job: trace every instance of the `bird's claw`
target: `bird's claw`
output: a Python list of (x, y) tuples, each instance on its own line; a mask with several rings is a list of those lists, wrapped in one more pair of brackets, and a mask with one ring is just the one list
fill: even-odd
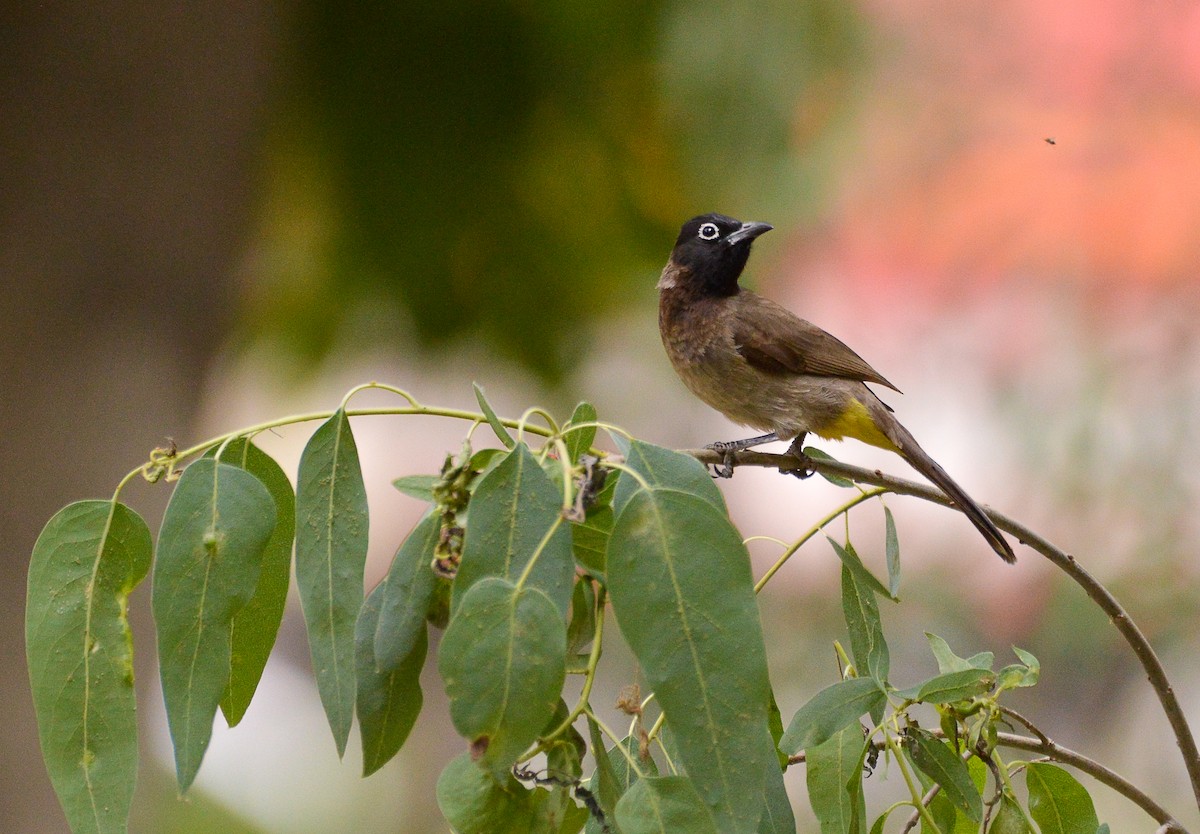
[(787, 453), (797, 460), (798, 465), (794, 468), (784, 468), (781, 466), (779, 470), (782, 474), (789, 474), (801, 480), (806, 479), (814, 474), (814, 470), (811, 459), (802, 451), (802, 437), (797, 437), (788, 448)]
[(706, 449), (718, 452), (722, 454), (722, 464), (709, 464), (714, 467), (711, 473), (713, 478), (726, 479), (732, 478), (734, 470), (734, 463), (736, 450), (731, 443), (724, 442), (716, 442), (705, 446)]

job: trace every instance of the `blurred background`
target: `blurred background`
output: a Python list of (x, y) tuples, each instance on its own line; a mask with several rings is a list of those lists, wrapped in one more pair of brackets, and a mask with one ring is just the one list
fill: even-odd
[[(39, 753), (23, 658), (24, 573), (34, 538), (51, 513), (73, 499), (109, 496), (118, 479), (170, 436), (182, 444), (288, 413), (334, 407), (348, 387), (374, 378), (406, 387), (427, 403), (473, 408), (472, 380), (509, 416), (539, 403), (564, 418), (580, 398), (643, 439), (680, 448), (741, 434), (689, 396), (672, 374), (657, 342), (654, 283), (683, 219), (711, 209), (777, 226), (756, 245), (748, 282), (846, 341), (909, 395), (889, 397), (904, 423), (974, 497), (1018, 517), (1071, 552), (1115, 591), (1158, 648), (1193, 723), (1199, 722), (1200, 539), (1200, 9), (1193, 2), (857, 0), (361, 3), (50, 3), (0, 8), (0, 444), (6, 475), (0, 482), (0, 695), (7, 710), (0, 746), (0, 829), (65, 832)], [(1028, 550), (1007, 569), (958, 515), (893, 497), (905, 562), (904, 604), (883, 609), (895, 669), (932, 674), (923, 630), (941, 633), (962, 655), (1020, 645), (1043, 660), (1043, 683), (1011, 701), (1059, 742), (1113, 765), (1193, 826), (1199, 824), (1175, 744), (1138, 667), (1106, 619)], [(438, 772), (463, 746), (453, 735), (436, 673), (426, 669), (426, 711), (400, 757), (364, 782), (355, 748), (339, 764), (312, 682), (299, 607), (293, 600), (257, 699), (236, 733), (219, 726), (195, 788), (178, 801), (156, 678), (148, 581), (134, 595), (143, 755), (133, 832), (443, 832), (432, 795)], [(837, 675), (831, 640), (843, 639), (835, 557), (815, 542), (790, 562), (761, 598), (774, 680), (785, 718)], [(409, 417), (355, 422), (372, 504), (372, 584), (421, 510), (387, 485), (397, 475), (435, 471), (467, 426)], [(793, 539), (846, 496), (827, 484), (742, 470), (722, 486), (743, 534)], [(1112, 831), (1151, 830), (1150, 822), (1121, 798), (1089, 783)], [(850, 525), (864, 559), (882, 565), (882, 510), (864, 507)], [(616, 646), (592, 700), (606, 709), (637, 670)], [(311, 425), (261, 438), (292, 474)], [(824, 446), (837, 457), (909, 476), (902, 462), (858, 445)], [(156, 529), (168, 488), (137, 484), (125, 496)], [(803, 831), (815, 831), (798, 767), (787, 777)], [(882, 771), (870, 783), (875, 807), (897, 790)], [(758, 572), (778, 556), (777, 545), (753, 543)], [(362, 396), (355, 405), (394, 405), (395, 398)]]

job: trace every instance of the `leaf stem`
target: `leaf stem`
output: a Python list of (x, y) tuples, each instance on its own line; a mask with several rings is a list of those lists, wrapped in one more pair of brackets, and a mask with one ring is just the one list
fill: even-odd
[(822, 531), (824, 527), (859, 504), (888, 491), (884, 489), (876, 489), (863, 492), (830, 513), (817, 523), (785, 550), (779, 558), (766, 572), (755, 585), (755, 594), (759, 593), (771, 579), (803, 544)]
[(895, 736), (885, 732), (885, 743), (888, 749), (892, 752), (909, 791), (913, 807), (918, 812), (923, 823), (932, 832), (937, 832), (941, 834), (941, 830), (924, 803), (924, 798), (918, 789)]
[(600, 585), (596, 595), (596, 624), (594, 630), (593, 642), (586, 670), (584, 682), (581, 693), (576, 705), (556, 728), (541, 738), (538, 745), (519, 761), (524, 762), (546, 749), (549, 743), (567, 730), (587, 709), (602, 649), (605, 613), (605, 604), (606, 590)]

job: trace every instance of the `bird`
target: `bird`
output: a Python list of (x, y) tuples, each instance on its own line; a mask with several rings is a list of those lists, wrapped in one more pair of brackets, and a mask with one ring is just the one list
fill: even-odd
[(730, 478), (735, 452), (773, 441), (792, 441), (788, 451), (803, 463), (802, 442), (808, 433), (836, 441), (849, 437), (898, 454), (941, 490), (973, 524), (1004, 562), (1015, 562), (1013, 549), (981, 507), (928, 455), (867, 383), (901, 392), (841, 340), (772, 301), (738, 285), (756, 239), (774, 227), (763, 222), (743, 222), (722, 214), (708, 213), (684, 222), (659, 282), (659, 327), (664, 349), (676, 373), (692, 394), (734, 422), (767, 433), (741, 440), (714, 443), (707, 447), (722, 453), (723, 465), (717, 467), (717, 475)]

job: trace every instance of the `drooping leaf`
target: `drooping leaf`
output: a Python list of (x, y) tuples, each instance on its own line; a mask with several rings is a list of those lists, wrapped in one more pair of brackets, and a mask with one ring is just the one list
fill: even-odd
[(975, 787), (965, 762), (943, 742), (918, 727), (910, 726), (905, 734), (905, 748), (916, 767), (941, 787), (942, 791), (955, 807), (967, 815), (971, 821), (977, 824), (982, 820), (982, 799)]
[(431, 504), (436, 503), (437, 499), (433, 492), (433, 488), (440, 480), (439, 476), (429, 475), (413, 475), (396, 478), (392, 481), (392, 485), (401, 493)]
[(597, 411), (593, 405), (585, 401), (578, 404), (573, 413), (566, 428), (581, 426), (568, 432), (563, 440), (568, 450), (569, 460), (572, 464), (578, 462), (580, 456), (588, 451), (594, 442), (597, 430), (596, 426), (587, 426), (583, 424), (594, 423), (597, 419)]
[(677, 834), (682, 831), (691, 834), (717, 834), (718, 830), (711, 814), (689, 779), (681, 776), (665, 776), (640, 779), (622, 796), (616, 807), (616, 820), (623, 834)]
[[(703, 499), (722, 513), (727, 512), (724, 499), (705, 466), (691, 456), (639, 440), (632, 440), (626, 453), (625, 464), (652, 487), (662, 487), (687, 493)], [(625, 475), (618, 482), (612, 505), (615, 513), (619, 514), (630, 498), (641, 486), (635, 477)]]
[(596, 623), (596, 597), (595, 586), (592, 580), (584, 575), (576, 580), (572, 596), (570, 620), (568, 624), (568, 652), (575, 653), (584, 651), (594, 638)]
[(861, 834), (865, 829), (865, 805), (862, 788), (862, 766), (865, 744), (861, 729), (855, 725), (842, 730), (824, 742), (807, 750), (805, 766), (810, 804), (819, 822), (822, 834)]
[(499, 440), (510, 450), (516, 446), (516, 442), (502, 422), (486, 398), (483, 389), (477, 383), (473, 383), (473, 388), (478, 404), (488, 423)]
[(853, 572), (859, 584), (882, 596), (895, 600), (885, 586), (867, 569), (854, 549), (848, 542), (846, 546), (841, 545), (833, 539), (827, 536), (828, 541), (843, 564)]
[(51, 517), (34, 545), (28, 576), (26, 608), (26, 654), (43, 758), (72, 832), (102, 834), (125, 832), (136, 779), (138, 752), (131, 634), (126, 615), (128, 596), (149, 571), (152, 551), (151, 533), (139, 515), (121, 503), (93, 499), (70, 504)]
[(449, 698), (452, 721), (460, 734), (470, 742), (472, 754), (500, 779), (552, 717), (565, 679), (566, 628), (553, 603), (542, 590), (527, 585), (521, 588), (499, 577), (487, 577), (474, 584), (465, 594), (444, 635), (439, 650), (438, 664)]
[(820, 691), (795, 714), (779, 745), (780, 750), (790, 755), (821, 745), (847, 727), (854, 725), (863, 714), (874, 711), (886, 702), (886, 696), (877, 682), (870, 678), (850, 678), (833, 684)]
[(231, 678), (231, 635), (234, 618), (256, 591), (265, 547), (276, 525), (276, 503), (261, 481), (244, 469), (203, 458), (187, 467), (177, 484), (164, 515), (159, 534), (154, 568), (152, 604), (158, 638), (158, 653), (164, 701), (175, 754), (177, 781), (184, 792), (194, 779), (210, 739), (214, 716)]
[(452, 611), (456, 611), (460, 601), (474, 584), (486, 577), (500, 577), (515, 583), (535, 554), (537, 559), (528, 580), (528, 585), (541, 589), (558, 608), (563, 623), (567, 618), (574, 576), (570, 528), (562, 519), (562, 495), (525, 445), (521, 443), (480, 480), (472, 500), (461, 564), (454, 582)]
[(373, 636), (373, 655), (379, 669), (392, 668), (411, 653), (414, 645), (426, 631), (426, 616), (435, 593), (438, 579), (431, 568), (431, 564), (440, 533), (440, 517), (430, 512), (421, 519), (402, 544), (394, 557), (388, 573), (379, 587), (377, 626)]
[(1001, 797), (1001, 802), (993, 818), (988, 834), (1030, 834), (1030, 829), (1015, 799), (1005, 792)]
[[(967, 768), (976, 792), (982, 796), (986, 796), (985, 791), (989, 771), (986, 764), (977, 757), (973, 756), (967, 759)], [(946, 834), (979, 834), (979, 826), (971, 821), (965, 814), (956, 811), (955, 821), (953, 826)], [(946, 803), (951, 802), (947, 798)]]
[(1026, 783), (1029, 793), (1029, 813), (1038, 826), (1042, 834), (1095, 834), (1099, 824), (1092, 799), (1085, 788), (1067, 771), (1057, 766), (1045, 763), (1030, 763), (1026, 771)]
[[(238, 438), (231, 442), (222, 454), (221, 461), (235, 465), (251, 473), (265, 485), (275, 503), (276, 511), (275, 526), (263, 552), (260, 575), (253, 596), (234, 617), (232, 629), (230, 679), (220, 705), (229, 727), (236, 726), (241, 720), (253, 697), (276, 639), (285, 609), (290, 578), (295, 526), (295, 496), (287, 476), (275, 461), (246, 438)], [(209, 451), (215, 455), (217, 447)]]
[[(615, 808), (621, 796), (627, 788), (628, 783), (622, 784), (617, 775), (612, 758), (606, 748), (599, 727), (589, 713), (587, 719), (592, 754), (596, 764), (596, 768), (589, 782), (589, 787), (607, 820), (612, 820), (615, 826)], [(589, 833), (602, 831), (599, 821), (592, 817), (585, 827)]]
[[(841, 583), (843, 612), (850, 637), (852, 653), (856, 666), (876, 681), (882, 686), (887, 683), (890, 662), (887, 644), (885, 640), (878, 606), (875, 595), (847, 565), (843, 565)], [(878, 723), (879, 716), (873, 715)]]
[(442, 772), (437, 782), (436, 797), (440, 810), (457, 834), (529, 834), (532, 830), (534, 807), (531, 794), (508, 773), (501, 774), (498, 779), (470, 759), (470, 754), (464, 753), (452, 760)]
[(939, 672), (944, 673), (963, 671), (971, 669), (981, 669), (990, 670), (994, 656), (989, 652), (983, 652), (966, 659), (960, 657), (955, 654), (944, 639), (927, 631), (925, 634), (939, 667)]
[(363, 582), (369, 526), (366, 494), (355, 442), (345, 410), (339, 410), (312, 435), (301, 457), (298, 474), (297, 507), (296, 579), (307, 627), (311, 657), (319, 692), (339, 755), (343, 755), (355, 708), (355, 628), (363, 598)]
[(901, 575), (900, 550), (897, 531), (894, 519), (890, 509), (884, 506), (885, 518), (885, 550), (888, 573), (888, 588), (890, 596), (894, 598), (898, 595)]
[(420, 678), (427, 650), (427, 634), (422, 613), (419, 629), (415, 632), (407, 653), (389, 663), (380, 663), (374, 652), (375, 638), (385, 587), (382, 583), (366, 599), (361, 610), (356, 630), (356, 708), (363, 751), (363, 776), (369, 776), (389, 761), (400, 749), (407, 738), (422, 708), (423, 700)]
[(770, 693), (762, 634), (747, 551), (722, 508), (695, 495), (665, 488), (635, 491), (618, 515), (608, 550), (608, 586), (617, 620), (671, 726), (682, 763), (722, 832), (754, 832), (762, 812), (763, 779), (775, 755), (766, 719)]

